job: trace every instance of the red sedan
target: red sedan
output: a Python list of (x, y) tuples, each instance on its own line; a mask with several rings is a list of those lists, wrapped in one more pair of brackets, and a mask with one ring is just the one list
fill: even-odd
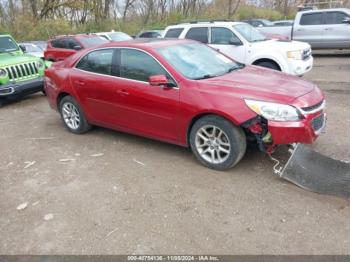
[(69, 131), (79, 134), (88, 131), (92, 125), (102, 126), (172, 143), (191, 148), (197, 159), (204, 165), (217, 170), (225, 170), (237, 164), (245, 154), (247, 140), (257, 142), (263, 151), (272, 152), (276, 145), (298, 142), (305, 143), (312, 143), (324, 127), (325, 122), (324, 111), (325, 104), (324, 95), (316, 85), (293, 76), (259, 67), (242, 65), (203, 44), (187, 40), (166, 40), (158, 39), (152, 41), (148, 40), (110, 43), (83, 51), (61, 62), (56, 63), (46, 71), (46, 80), (45, 89), (51, 107), (59, 111), (64, 124)]

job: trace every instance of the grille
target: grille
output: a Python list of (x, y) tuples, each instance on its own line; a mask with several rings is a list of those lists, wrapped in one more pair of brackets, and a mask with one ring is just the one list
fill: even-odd
[(311, 56), (312, 52), (311, 49), (308, 49), (303, 51), (302, 59), (304, 60), (308, 60)]
[(314, 130), (314, 131), (318, 131), (323, 127), (325, 119), (324, 114), (322, 114), (316, 117), (312, 120), (312, 126)]
[(31, 63), (20, 64), (7, 67), (4, 69), (6, 70), (10, 80), (22, 80), (33, 76), (38, 75), (38, 70), (35, 64), (35, 62), (29, 62)]
[(312, 106), (302, 108), (303, 111), (308, 112), (312, 111), (318, 108), (322, 105), (324, 101), (322, 101)]

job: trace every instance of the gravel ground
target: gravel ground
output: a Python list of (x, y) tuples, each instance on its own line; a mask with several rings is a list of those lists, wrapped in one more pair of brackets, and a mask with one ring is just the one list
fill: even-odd
[[(273, 164), (266, 156), (251, 148), (241, 163), (235, 168), (226, 172), (218, 172), (202, 167), (187, 149), (97, 127), (85, 135), (74, 135), (65, 130), (57, 113), (51, 110), (44, 96), (38, 94), (0, 109), (0, 254), (204, 254), (350, 254), (350, 202), (343, 199), (309, 192), (278, 178), (271, 173)], [(327, 54), (320, 52), (315, 55), (315, 67), (305, 78), (316, 82), (326, 93), (328, 105), (328, 122), (327, 133), (321, 136), (313, 147), (326, 155), (349, 161), (350, 97), (350, 54)]]

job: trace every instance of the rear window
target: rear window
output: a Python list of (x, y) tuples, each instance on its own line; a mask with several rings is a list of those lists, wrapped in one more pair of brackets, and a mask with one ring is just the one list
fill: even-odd
[(65, 44), (64, 39), (54, 39), (56, 40), (52, 40), (51, 43), (52, 47), (57, 48), (66, 48)]
[(175, 28), (173, 29), (169, 29), (165, 35), (165, 38), (178, 38), (184, 29), (185, 28)]
[(208, 28), (206, 27), (197, 27), (195, 28), (191, 28), (187, 33), (185, 38), (195, 40), (204, 43), (208, 43)]
[(86, 47), (90, 47), (106, 43), (110, 42), (106, 39), (98, 36), (95, 37), (88, 37), (80, 38), (79, 41)]
[(309, 14), (303, 14), (300, 20), (300, 25), (318, 25), (323, 24), (323, 18), (322, 20), (323, 14), (321, 13), (313, 13)]

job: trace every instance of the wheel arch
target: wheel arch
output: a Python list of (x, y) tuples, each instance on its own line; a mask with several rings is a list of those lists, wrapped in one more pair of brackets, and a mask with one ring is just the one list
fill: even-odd
[(63, 91), (59, 93), (56, 100), (57, 108), (58, 109), (59, 109), (60, 103), (63, 98), (67, 96), (71, 96), (71, 94), (65, 91)]
[(254, 65), (258, 65), (259, 63), (266, 62), (272, 63), (276, 65), (279, 69), (280, 71), (284, 71), (283, 67), (275, 60), (270, 58), (261, 58), (256, 60), (251, 64)]
[(234, 125), (238, 127), (240, 126), (240, 123), (228, 115), (220, 112), (212, 111), (206, 111), (204, 112), (200, 112), (194, 116), (192, 117), (187, 126), (186, 135), (186, 146), (189, 147), (190, 143), (189, 138), (190, 140), (190, 133), (192, 128), (195, 123), (195, 122), (204, 117), (210, 115), (212, 115), (220, 117), (228, 121)]

